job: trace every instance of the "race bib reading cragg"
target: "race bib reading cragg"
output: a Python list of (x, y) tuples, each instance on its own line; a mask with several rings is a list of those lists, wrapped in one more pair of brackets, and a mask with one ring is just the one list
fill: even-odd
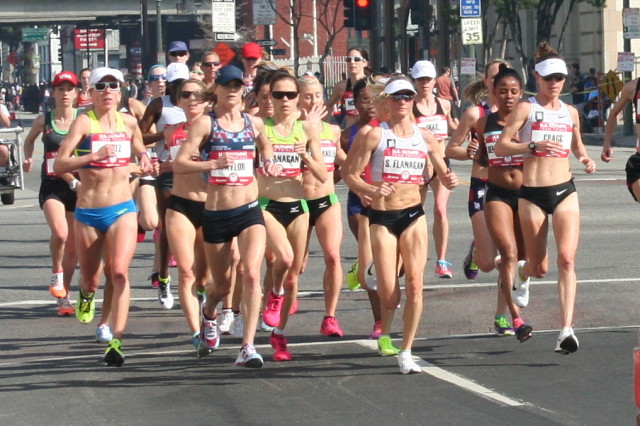
[(420, 184), (424, 181), (422, 176), (426, 163), (427, 152), (417, 150), (387, 147), (384, 151), (382, 178), (384, 182), (402, 183), (411, 184)]
[(564, 123), (533, 122), (531, 125), (531, 141), (537, 142), (540, 141), (552, 141), (562, 143), (562, 150), (561, 154), (553, 155), (547, 152), (535, 152), (531, 154), (538, 157), (548, 157), (567, 158), (570, 152), (573, 132), (573, 129), (571, 125)]
[(229, 167), (222, 169), (215, 169), (210, 172), (209, 183), (211, 184), (235, 186), (245, 186), (253, 182), (254, 170), (254, 155), (253, 151), (211, 151), (208, 159), (217, 160), (224, 154), (233, 159), (233, 164)]
[(493, 167), (510, 166), (521, 166), (523, 163), (523, 156), (518, 154), (519, 155), (505, 156), (500, 156), (496, 155), (494, 151), (496, 143), (498, 140), (502, 132), (500, 131), (493, 132), (488, 132), (484, 134), (485, 145), (487, 150), (488, 158), (489, 165)]
[(90, 163), (90, 166), (95, 167), (119, 167), (128, 166), (131, 158), (131, 141), (125, 132), (117, 132), (115, 133), (97, 133), (91, 135), (90, 144), (92, 153), (98, 152), (103, 147), (107, 145), (111, 145), (114, 147), (115, 155), (111, 157), (95, 162)]

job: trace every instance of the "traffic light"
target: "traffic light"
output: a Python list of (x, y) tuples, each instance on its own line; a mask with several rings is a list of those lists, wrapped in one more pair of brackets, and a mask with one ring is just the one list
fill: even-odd
[(355, 17), (354, 19), (355, 23), (354, 28), (359, 31), (368, 30), (372, 29), (373, 15), (373, 7), (372, 0), (355, 0)]
[(351, 28), (355, 27), (355, 0), (343, 0), (344, 14), (345, 19), (344, 20), (344, 27), (351, 27)]

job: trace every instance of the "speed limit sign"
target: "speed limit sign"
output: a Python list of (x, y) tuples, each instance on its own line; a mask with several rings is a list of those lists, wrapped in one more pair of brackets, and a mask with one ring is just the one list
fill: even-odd
[(463, 45), (483, 44), (482, 26), (482, 22), (481, 18), (461, 18), (462, 28), (462, 39)]

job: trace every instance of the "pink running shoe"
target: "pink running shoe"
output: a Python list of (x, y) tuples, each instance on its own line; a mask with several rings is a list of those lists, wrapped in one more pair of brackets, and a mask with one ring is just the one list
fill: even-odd
[(176, 261), (174, 256), (172, 255), (171, 254), (169, 258), (168, 265), (169, 267), (174, 268), (178, 266), (177, 261)]
[(369, 338), (377, 340), (382, 334), (382, 321), (375, 321), (372, 332), (371, 332)]
[(277, 326), (280, 320), (280, 314), (282, 305), (284, 300), (284, 296), (276, 295), (272, 292), (271, 292), (268, 297), (266, 306), (263, 310), (263, 320), (268, 326), (275, 327)]
[(270, 343), (274, 351), (273, 359), (277, 362), (284, 361), (288, 361), (292, 359), (291, 355), (287, 348), (287, 340), (284, 335), (276, 334), (272, 331), (270, 338)]
[(339, 324), (337, 319), (334, 317), (325, 317), (322, 322), (320, 329), (321, 334), (327, 337), (343, 337), (344, 333)]

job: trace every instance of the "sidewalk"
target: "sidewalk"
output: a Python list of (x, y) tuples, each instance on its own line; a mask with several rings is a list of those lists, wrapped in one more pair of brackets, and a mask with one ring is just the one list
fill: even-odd
[[(623, 125), (619, 124), (614, 134), (613, 141), (613, 147), (628, 147), (632, 148), (636, 147), (636, 143), (637, 137), (635, 134), (635, 123), (634, 126), (634, 134), (629, 136), (623, 136)], [(597, 146), (602, 146), (604, 141), (604, 128), (601, 128), (602, 133), (585, 133), (582, 136), (584, 145)]]

